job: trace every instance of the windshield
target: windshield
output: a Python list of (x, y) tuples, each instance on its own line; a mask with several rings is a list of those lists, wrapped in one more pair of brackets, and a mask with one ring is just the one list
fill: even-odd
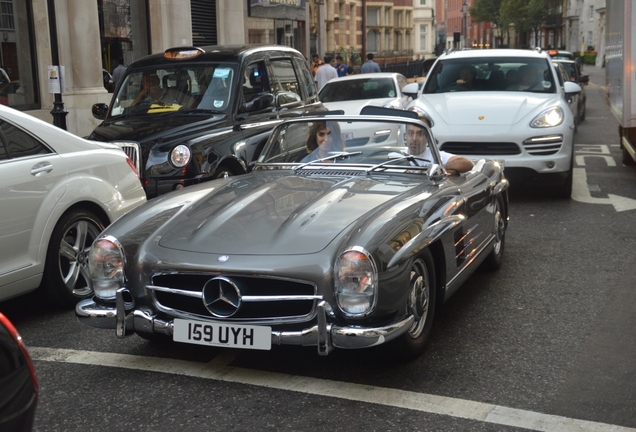
[(115, 117), (127, 114), (148, 115), (177, 111), (185, 111), (193, 109), (215, 112), (227, 112), (233, 103), (231, 90), (236, 71), (236, 65), (219, 63), (187, 64), (180, 63), (172, 65), (162, 65), (154, 68), (129, 71), (125, 77), (119, 89), (110, 111), (109, 117)]
[(359, 100), (386, 98), (394, 98), (399, 96), (393, 78), (361, 78), (353, 80), (335, 80), (327, 83), (319, 93), (320, 102), (329, 102)]
[(526, 91), (538, 93), (556, 93), (556, 88), (550, 63), (547, 59), (515, 57), (475, 57), (477, 58), (451, 59), (438, 61), (433, 70), (429, 73), (424, 90), (424, 94), (466, 91)]
[[(407, 120), (403, 121), (367, 120), (335, 120), (331, 117), (321, 120), (291, 121), (277, 126), (258, 160), (259, 163), (284, 163), (315, 164), (324, 161), (328, 163), (364, 164), (375, 165), (385, 163), (406, 166), (430, 166), (435, 163), (439, 164), (440, 158), (437, 148), (429, 143), (434, 142), (430, 130), (424, 127), (421, 122)], [(344, 153), (345, 157), (338, 157)]]

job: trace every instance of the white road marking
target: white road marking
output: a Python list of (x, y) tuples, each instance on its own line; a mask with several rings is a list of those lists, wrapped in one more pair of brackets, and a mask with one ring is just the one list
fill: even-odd
[(587, 182), (587, 177), (585, 168), (573, 168), (573, 182), (572, 199), (580, 202), (592, 204), (602, 204), (613, 205), (617, 212), (625, 211), (636, 210), (636, 200), (629, 198), (611, 194), (607, 194), (607, 198), (597, 197), (592, 197)]
[(625, 427), (546, 414), (466, 400), (387, 388), (255, 370), (229, 366), (234, 357), (233, 353), (225, 351), (210, 362), (206, 363), (132, 355), (40, 347), (29, 347), (29, 353), (34, 361), (69, 363), (130, 369), (181, 375), (304, 393), (313, 395), (332, 397), (394, 407), (459, 418), (546, 432), (636, 432), (636, 429)]

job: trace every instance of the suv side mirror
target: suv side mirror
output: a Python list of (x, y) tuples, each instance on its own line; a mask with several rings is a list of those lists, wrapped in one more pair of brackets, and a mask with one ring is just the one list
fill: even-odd
[(109, 106), (103, 103), (97, 103), (92, 105), (92, 113), (93, 117), (99, 120), (103, 120), (107, 117), (106, 116)]
[(413, 98), (414, 100), (417, 96), (417, 92), (418, 94), (419, 87), (418, 83), (409, 83), (402, 88), (402, 93)]
[(260, 111), (274, 106), (274, 95), (270, 93), (264, 93), (259, 95), (250, 101), (243, 104), (242, 111), (246, 113)]

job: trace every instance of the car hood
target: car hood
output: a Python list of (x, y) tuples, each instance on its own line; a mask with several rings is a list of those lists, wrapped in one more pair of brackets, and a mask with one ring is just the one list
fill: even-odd
[(160, 114), (151, 117), (147, 116), (130, 116), (108, 119), (100, 124), (88, 138), (92, 140), (108, 142), (113, 141), (135, 141), (141, 143), (163, 139), (173, 139), (184, 135), (195, 134), (200, 135), (200, 131), (224, 124), (228, 116), (219, 114), (211, 115), (191, 114), (177, 115), (171, 114), (164, 116)]
[(536, 115), (543, 108), (547, 108), (554, 105), (556, 94), (539, 94), (519, 92), (458, 92), (456, 93), (428, 94), (421, 96), (418, 102), (425, 104), (425, 110), (431, 114), (435, 120), (441, 120), (449, 125), (475, 125), (479, 126), (500, 125), (513, 125), (523, 120), (530, 115)]
[(332, 177), (308, 178), (292, 175), (260, 172), (213, 182), (211, 190), (189, 207), (175, 216), (163, 233), (159, 242), (160, 247), (193, 252), (217, 254), (281, 255), (314, 253), (323, 249), (344, 230), (355, 222), (365, 220), (368, 214), (381, 207), (394, 205), (391, 201), (415, 188), (420, 182), (398, 181), (384, 182), (362, 177)]
[(383, 106), (400, 99), (392, 98), (383, 98), (379, 99), (363, 100), (359, 100), (336, 102), (323, 102), (323, 104), (327, 109), (331, 111), (336, 110), (343, 110), (345, 115), (355, 115), (360, 114), (363, 107), (368, 106)]

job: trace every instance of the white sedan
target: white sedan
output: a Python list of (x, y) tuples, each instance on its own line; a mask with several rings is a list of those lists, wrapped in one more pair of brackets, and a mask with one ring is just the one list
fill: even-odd
[(405, 109), (412, 98), (401, 91), (407, 84), (406, 78), (398, 73), (385, 72), (379, 73), (359, 74), (336, 78), (329, 81), (319, 92), (319, 100), (330, 110), (343, 110), (346, 115), (359, 115), (364, 106), (376, 106), (400, 109)]
[[(581, 92), (581, 86), (572, 82), (561, 83), (547, 53), (539, 51), (507, 49), (452, 51), (439, 57), (427, 76), (418, 96), (408, 107), (423, 114), (430, 122), (440, 150), (476, 159), (487, 157), (505, 162), (506, 177), (514, 184), (519, 183), (549, 186), (550, 193), (563, 197), (571, 196), (573, 176), (573, 144), (575, 129), (575, 118), (568, 105), (568, 98)], [(405, 91), (415, 91), (417, 84), (412, 83)]]
[(93, 294), (88, 282), (87, 255), (92, 242), (107, 225), (147, 200), (134, 165), (121, 148), (113, 144), (88, 141), (14, 109), (0, 105), (0, 232), (0, 302), (35, 290), (41, 285), (42, 296), (49, 302), (59, 306), (72, 307), (80, 300)]

